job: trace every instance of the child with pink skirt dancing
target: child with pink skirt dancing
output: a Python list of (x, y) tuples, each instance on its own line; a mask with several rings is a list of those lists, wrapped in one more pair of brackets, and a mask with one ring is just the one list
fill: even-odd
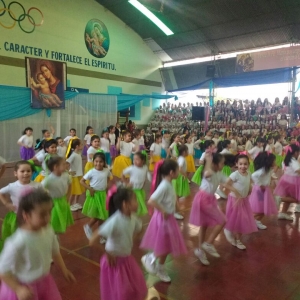
[(257, 155), (254, 161), (254, 167), (255, 171), (251, 176), (253, 183), (252, 191), (250, 197), (249, 196), (250, 205), (256, 221), (257, 228), (263, 230), (268, 227), (260, 222), (264, 216), (277, 215), (278, 211), (276, 205), (272, 192), (270, 188), (271, 179), (273, 168), (276, 164), (276, 159), (275, 155), (269, 152), (262, 152)]
[(286, 156), (284, 160), (284, 166), (285, 166), (283, 175), (280, 179), (274, 191), (274, 195), (280, 196), (280, 201), (284, 202), (283, 203), (282, 210), (278, 215), (278, 219), (283, 220), (294, 220), (291, 216), (287, 214), (288, 209), (291, 203), (300, 203), (300, 164), (298, 159), (300, 152), (300, 148), (296, 144), (292, 144), (286, 148)]
[[(225, 158), (220, 154), (212, 154), (206, 153), (204, 163), (204, 169), (200, 188), (193, 201), (190, 217), (190, 223), (196, 226), (200, 226), (199, 237), (199, 248), (194, 251), (195, 254), (204, 265), (209, 265), (205, 252), (209, 253), (212, 257), (220, 257), (213, 244), (215, 239), (221, 231), (225, 224), (226, 220), (225, 215), (219, 209), (215, 195), (214, 195), (219, 185), (220, 185), (226, 188), (227, 177), (222, 172), (224, 165)], [(205, 243), (205, 236), (208, 227), (214, 227), (208, 238)]]
[(228, 200), (226, 210), (226, 215), (227, 221), (224, 232), (227, 239), (232, 245), (242, 250), (246, 249), (246, 246), (240, 241), (242, 234), (247, 234), (258, 231), (253, 215), (249, 201), (249, 196), (251, 181), (251, 174), (248, 169), (249, 167), (249, 159), (247, 155), (239, 155), (237, 158), (237, 171), (233, 172), (229, 177), (227, 184), (231, 187), (231, 192), (228, 197)]
[(3, 250), (0, 256), (0, 276), (1, 280), (0, 293), (0, 299), (11, 300), (21, 300), (25, 299), (44, 300), (60, 300), (62, 299), (54, 280), (50, 273), (50, 268), (52, 259), (62, 272), (64, 278), (68, 281), (75, 281), (73, 274), (67, 269), (61, 256), (57, 239), (53, 230), (49, 224), (53, 205), (52, 199), (48, 193), (42, 189), (35, 189), (29, 188), (21, 198), (19, 205), (17, 214), (20, 227), (12, 236), (7, 239)]
[(100, 291), (102, 300), (144, 300), (147, 295), (147, 288), (143, 274), (137, 263), (131, 254), (133, 243), (133, 236), (142, 230), (142, 221), (135, 215), (138, 205), (134, 192), (128, 188), (112, 186), (108, 192), (106, 203), (109, 210), (110, 217), (94, 233), (90, 240), (90, 245), (99, 244), (100, 237), (105, 237), (107, 240), (105, 247), (105, 255), (102, 256), (100, 263)]
[[(144, 236), (140, 246), (142, 249), (151, 250), (152, 252), (142, 257), (142, 262), (148, 273), (158, 276), (163, 282), (170, 282), (171, 279), (165, 270), (164, 265), (168, 254), (172, 254), (174, 256), (178, 256), (187, 252), (181, 232), (174, 216), (176, 204), (176, 195), (172, 185), (172, 180), (177, 178), (179, 171), (177, 162), (168, 158), (164, 161), (161, 161), (156, 164), (153, 176), (151, 195), (148, 204), (155, 208), (154, 212)], [(156, 257), (158, 262), (156, 266)]]

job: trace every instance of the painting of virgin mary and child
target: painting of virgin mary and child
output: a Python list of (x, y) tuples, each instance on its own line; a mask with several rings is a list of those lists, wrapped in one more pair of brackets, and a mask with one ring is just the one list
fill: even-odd
[(26, 58), (27, 76), (27, 84), (31, 89), (31, 107), (40, 109), (41, 108), (48, 108), (65, 109), (65, 103), (64, 94), (66, 78), (66, 64), (61, 62), (31, 58)]

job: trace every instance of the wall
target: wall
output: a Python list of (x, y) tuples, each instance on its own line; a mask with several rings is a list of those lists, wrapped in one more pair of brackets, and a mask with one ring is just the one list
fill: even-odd
[[(67, 76), (70, 86), (75, 87), (86, 88), (95, 93), (108, 93), (109, 86), (120, 88), (123, 93), (142, 94), (162, 93), (161, 77), (158, 69), (161, 65), (160, 61), (138, 35), (110, 12), (93, 0), (54, 0), (50, 1), (30, 0), (18, 0), (27, 12), (29, 8), (36, 7), (43, 13), (44, 21), (41, 26), (36, 26), (34, 31), (29, 34), (22, 31), (17, 23), (12, 29), (7, 29), (0, 25), (0, 85), (26, 86), (25, 71), (25, 57), (47, 58), (46, 51), (48, 51), (48, 59), (53, 59), (51, 53), (60, 52), (81, 57), (82, 64), (67, 62)], [(86, 47), (84, 39), (84, 32), (87, 22), (94, 18), (98, 19), (106, 25), (110, 36), (110, 46), (107, 55), (103, 58), (96, 58), (89, 53)], [(139, 114), (135, 119), (137, 124), (146, 124), (152, 113), (151, 98), (149, 106), (149, 101), (144, 101), (137, 105), (137, 110)], [(34, 47), (41, 49), (42, 57), (9, 51), (10, 46), (15, 44)], [(9, 16), (7, 11), (0, 12), (0, 23), (9, 28), (14, 22)], [(93, 60), (100, 63), (104, 62), (114, 64), (115, 70), (108, 69), (91, 66)], [(22, 14), (21, 6), (15, 3), (10, 8), (16, 19)], [(41, 14), (35, 9), (31, 9), (29, 13), (38, 25), (41, 20)], [(19, 24), (26, 30), (31, 30), (33, 26), (26, 17)], [(12, 1), (4, 0), (7, 8)], [(3, 6), (0, 1), (0, 10)]]

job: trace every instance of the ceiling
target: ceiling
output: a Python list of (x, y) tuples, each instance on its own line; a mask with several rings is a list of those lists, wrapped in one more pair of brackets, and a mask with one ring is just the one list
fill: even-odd
[(173, 31), (175, 35), (167, 36), (157, 27), (143, 15), (126, 0), (95, 0), (109, 10), (141, 36), (150, 47), (163, 61), (191, 59), (191, 58), (209, 56), (214, 54), (225, 53), (288, 43), (298, 43), (300, 39), (300, 0), (141, 0), (139, 1), (150, 9)]

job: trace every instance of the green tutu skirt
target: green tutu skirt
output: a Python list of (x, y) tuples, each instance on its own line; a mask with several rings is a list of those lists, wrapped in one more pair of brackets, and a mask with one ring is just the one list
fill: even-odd
[(141, 152), (144, 156), (145, 154), (146, 160), (146, 164), (148, 167), (149, 162), (148, 161), (148, 155), (146, 151), (145, 150), (141, 150)]
[(172, 184), (174, 189), (177, 196), (182, 197), (186, 197), (190, 195), (190, 189), (188, 179), (184, 177), (180, 174), (179, 174), (177, 178), (177, 179), (172, 180)]
[(222, 172), (225, 176), (229, 177), (232, 172), (230, 167), (228, 166), (224, 166), (222, 170)]
[(2, 234), (0, 244), (0, 251), (1, 251), (4, 245), (6, 239), (12, 235), (17, 229), (18, 225), (17, 224), (17, 217), (16, 213), (11, 211), (12, 212), (8, 212), (5, 217), (2, 224)]
[(74, 223), (73, 217), (70, 208), (70, 206), (65, 195), (62, 197), (53, 199), (53, 207), (51, 215), (51, 225), (55, 233), (65, 233), (66, 230), (68, 226), (73, 225)]
[(191, 180), (191, 181), (200, 186), (201, 184), (202, 179), (203, 165), (201, 165), (196, 171), (193, 176)]
[(275, 154), (276, 158), (275, 162), (277, 167), (282, 168), (282, 164), (284, 160), (284, 157), (281, 155), (276, 155)]
[(86, 199), (82, 210), (82, 214), (87, 216), (90, 218), (96, 218), (94, 219), (104, 220), (108, 219), (109, 214), (107, 209), (106, 211), (106, 191), (95, 191), (94, 196), (91, 196), (90, 192), (88, 189), (86, 192)]
[(147, 214), (148, 212), (148, 210), (146, 204), (146, 194), (144, 189), (135, 189), (133, 190), (136, 196), (137, 202), (138, 202), (138, 206), (137, 215), (141, 216)]
[(255, 171), (254, 166), (254, 165), (253, 161), (251, 161), (249, 166), (249, 170), (252, 175)]

